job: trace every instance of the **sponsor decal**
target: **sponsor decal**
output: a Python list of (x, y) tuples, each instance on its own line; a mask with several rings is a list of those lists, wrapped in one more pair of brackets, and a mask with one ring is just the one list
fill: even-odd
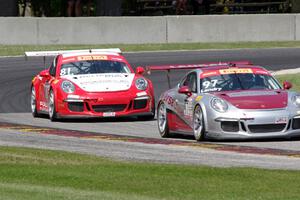
[(143, 92), (139, 92), (135, 95), (138, 97), (147, 95), (147, 94), (144, 90)]
[(261, 70), (255, 70), (254, 73), (256, 74), (260, 74), (269, 75), (271, 74), (267, 71)]
[(201, 93), (212, 92), (218, 92), (222, 90), (222, 88), (210, 88), (206, 89), (202, 89), (201, 92)]
[(113, 117), (117, 114), (114, 112), (104, 112), (103, 115), (103, 117)]
[(184, 115), (187, 116), (192, 117), (193, 115), (193, 103), (192, 98), (187, 98), (185, 102)]
[(112, 73), (109, 73), (105, 74), (88, 74), (84, 75), (66, 76), (63, 77), (71, 81), (79, 87), (84, 90), (90, 92), (96, 92), (113, 91), (117, 91), (126, 90), (130, 89), (132, 82), (134, 78), (134, 74), (132, 73), (126, 73), (118, 74)]
[(195, 100), (198, 101), (202, 100), (203, 96), (197, 96)]
[(106, 60), (109, 58), (106, 56), (79, 56), (77, 57), (78, 61), (87, 60)]
[(35, 76), (32, 80), (32, 84), (36, 79), (36, 78)]
[(167, 96), (164, 97), (163, 100), (165, 102), (172, 107), (176, 108), (177, 104), (176, 100), (173, 99), (173, 97), (167, 95)]
[(203, 78), (210, 76), (218, 75), (218, 72), (216, 71), (211, 71), (213, 72), (208, 72), (202, 73), (200, 77)]
[(70, 62), (75, 61), (75, 58), (67, 58), (63, 60), (62, 63), (66, 63)]
[(80, 96), (78, 95), (74, 95), (70, 94), (66, 97), (72, 99), (80, 99)]
[(277, 93), (273, 91), (247, 91), (243, 92), (231, 93), (226, 94), (230, 97), (236, 97), (251, 96), (269, 96), (276, 95)]
[(225, 69), (219, 70), (220, 74), (231, 74), (238, 73), (236, 74), (241, 73), (253, 73), (252, 69), (247, 68), (243, 69), (245, 68), (228, 68), (230, 69)]
[(275, 124), (286, 124), (288, 121), (288, 117), (277, 117), (275, 120)]
[(53, 81), (53, 84), (57, 84), (59, 81), (60, 80), (56, 79)]
[(44, 111), (48, 111), (48, 104), (46, 102), (42, 101), (40, 103), (40, 109)]
[(128, 76), (127, 74), (111, 73), (107, 73), (105, 74), (94, 74), (78, 75), (77, 75), (72, 78), (77, 77), (74, 79), (79, 79), (94, 78), (123, 78)]

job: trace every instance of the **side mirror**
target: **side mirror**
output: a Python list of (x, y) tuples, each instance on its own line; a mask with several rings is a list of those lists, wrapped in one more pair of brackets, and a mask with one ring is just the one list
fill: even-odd
[(136, 69), (136, 73), (139, 74), (143, 74), (145, 71), (143, 67), (138, 66)]
[(192, 93), (188, 86), (183, 86), (181, 87), (180, 87), (178, 91), (180, 94), (184, 94), (190, 97), (192, 94)]
[(48, 70), (44, 70), (40, 72), (39, 75), (39, 76), (43, 77), (43, 78), (51, 76), (50, 75), (50, 74)]
[(292, 84), (290, 82), (286, 81), (283, 82), (283, 88), (286, 90), (290, 90), (288, 89), (292, 88)]

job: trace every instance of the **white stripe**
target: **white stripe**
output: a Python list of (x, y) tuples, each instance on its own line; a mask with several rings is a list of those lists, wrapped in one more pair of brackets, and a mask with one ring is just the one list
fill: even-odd
[(76, 54), (80, 53), (84, 54), (95, 53), (121, 53), (121, 50), (118, 48), (111, 48), (109, 49), (94, 49), (76, 50), (68, 50), (50, 51), (39, 51), (25, 52), (25, 55), (29, 57), (36, 56), (55, 56), (61, 54)]

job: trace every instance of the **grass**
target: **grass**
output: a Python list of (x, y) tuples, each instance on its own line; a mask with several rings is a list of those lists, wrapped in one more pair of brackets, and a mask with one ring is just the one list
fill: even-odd
[(188, 166), (164, 164), (137, 163), (133, 162), (114, 161), (97, 157), (63, 152), (21, 148), (0, 147), (0, 194), (1, 200), (44, 200), (69, 199), (76, 200), (82, 199), (121, 200), (125, 199), (136, 200), (151, 200), (155, 199), (172, 200), (190, 200), (195, 199), (199, 200), (203, 199), (208, 200), (250, 199), (291, 200), (300, 198), (299, 190), (300, 186), (300, 171), (269, 170), (246, 168), (218, 168), (195, 166)]
[(251, 48), (264, 48), (287, 47), (300, 47), (300, 41), (287, 41), (283, 42), (245, 42), (223, 43), (181, 43), (159, 44), (127, 44), (129, 45), (123, 44), (99, 45), (0, 45), (0, 56), (4, 56), (23, 55), (25, 51), (31, 51), (54, 50), (72, 50), (79, 49), (102, 48), (108, 48), (117, 47), (121, 48), (123, 52), (134, 51), (146, 51), (169, 50), (192, 50), (215, 49), (228, 49)]
[(283, 81), (288, 81), (292, 83), (293, 85), (292, 89), (290, 90), (294, 90), (300, 92), (300, 73), (296, 74), (291, 74), (281, 75), (277, 75), (276, 78), (281, 84), (282, 86)]
[[(152, 200), (156, 199), (171, 200), (191, 200), (195, 199), (216, 200), (248, 199), (263, 200), (295, 200), (300, 199), (300, 171), (270, 170), (247, 168), (217, 168), (198, 166), (191, 166), (160, 164), (142, 163), (114, 161), (97, 157), (56, 151), (50, 151), (24, 148), (0, 147), (0, 200), (69, 200), (93, 199), (110, 200)], [(0, 56), (23, 55), (25, 51), (29, 51), (98, 48), (120, 47), (124, 51), (182, 50), (213, 49), (258, 48), (289, 47), (300, 47), (300, 42), (269, 42), (225, 43), (169, 44), (125, 45), (70, 45), (28, 46), (24, 45), (12, 46), (0, 45)], [(300, 91), (300, 74), (275, 76), (281, 83), (285, 80), (292, 82), (295, 90)]]

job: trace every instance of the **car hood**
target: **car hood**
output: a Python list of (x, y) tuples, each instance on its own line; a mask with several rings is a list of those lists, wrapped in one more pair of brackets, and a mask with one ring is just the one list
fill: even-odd
[(89, 92), (107, 92), (122, 91), (127, 90), (131, 87), (135, 74), (131, 73), (104, 73), (100, 74), (87, 74), (83, 75), (65, 76), (62, 78), (69, 80), (74, 83), (78, 86), (83, 90)]
[(240, 109), (273, 109), (284, 108), (287, 106), (288, 100), (288, 93), (285, 91), (277, 90), (279, 91), (272, 91), (252, 90), (250, 91), (243, 91), (220, 93), (214, 94), (217, 96), (223, 99), (224, 99), (230, 103), (234, 106)]

